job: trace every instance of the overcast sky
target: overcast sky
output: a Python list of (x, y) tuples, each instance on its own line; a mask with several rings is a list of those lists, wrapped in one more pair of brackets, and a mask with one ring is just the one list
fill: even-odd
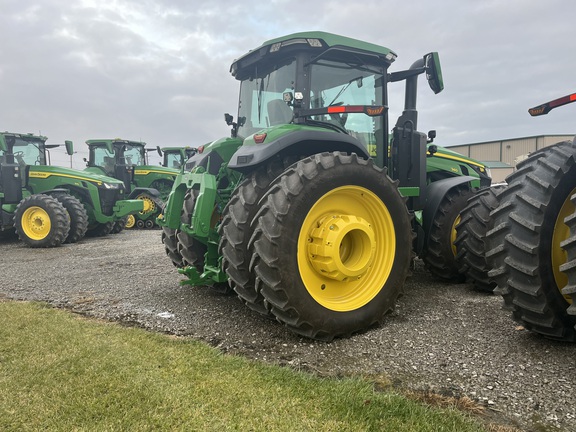
[[(236, 115), (238, 83), (229, 73), (230, 62), (269, 39), (298, 31), (321, 30), (360, 39), (388, 47), (399, 55), (391, 70), (406, 69), (426, 52), (439, 51), (446, 90), (434, 96), (421, 77), (418, 100), (420, 130), (437, 129), (437, 145), (451, 145), (536, 135), (576, 133), (576, 104), (557, 109), (546, 116), (531, 118), (526, 109), (576, 91), (576, 2), (572, 0), (364, 0), (360, 1), (314, 0), (221, 1), (183, 0), (41, 0), (0, 0), (0, 130), (48, 135), (48, 143), (60, 143), (67, 139), (73, 140), (78, 154), (74, 156), (74, 167), (82, 169), (88, 139), (118, 137), (148, 142), (149, 146), (199, 145), (229, 134), (222, 115), (226, 112)], [(398, 95), (391, 99), (391, 124), (402, 109), (402, 86), (398, 82), (392, 90)], [(64, 165), (70, 159), (53, 154), (52, 160)]]

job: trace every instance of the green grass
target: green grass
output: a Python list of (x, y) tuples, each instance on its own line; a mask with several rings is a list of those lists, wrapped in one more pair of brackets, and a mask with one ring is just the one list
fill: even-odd
[(328, 379), (223, 354), (201, 343), (77, 317), (71, 313), (39, 304), (8, 302), (0, 302), (0, 431), (40, 430), (77, 430), (120, 431), (124, 430), (249, 431), (483, 431), (481, 424), (453, 409), (433, 409), (395, 394), (375, 391), (372, 384), (362, 379)]

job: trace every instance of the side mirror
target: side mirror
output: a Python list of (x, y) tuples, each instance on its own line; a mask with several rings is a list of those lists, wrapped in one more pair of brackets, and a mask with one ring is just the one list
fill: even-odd
[(442, 91), (444, 87), (441, 68), (440, 63), (439, 56), (437, 52), (432, 52), (425, 55), (424, 58), (426, 77), (428, 81), (430, 87), (435, 94), (436, 94)]
[(225, 118), (225, 121), (228, 126), (234, 125), (233, 124), (234, 117), (228, 113), (226, 113), (224, 114)]
[(162, 151), (160, 147), (161, 146), (157, 146), (156, 149), (158, 153), (158, 154), (161, 158), (163, 156)]
[(66, 151), (68, 155), (72, 156), (74, 152), (73, 146), (73, 142), (69, 140), (65, 140), (65, 145)]

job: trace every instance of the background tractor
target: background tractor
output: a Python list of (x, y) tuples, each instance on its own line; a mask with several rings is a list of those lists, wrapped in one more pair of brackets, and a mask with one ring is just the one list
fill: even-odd
[(189, 146), (183, 147), (162, 147), (157, 146), (157, 151), (159, 155), (163, 158), (161, 164), (162, 166), (179, 170), (186, 164), (186, 161), (196, 153), (196, 148), (190, 147)]
[(104, 139), (102, 140), (88, 140), (89, 154), (86, 171), (104, 174), (122, 181), (130, 198), (141, 200), (144, 206), (143, 211), (130, 215), (116, 225), (115, 232), (124, 228), (152, 228), (156, 225), (155, 220), (162, 210), (179, 170), (157, 166), (148, 165), (146, 143), (142, 142), (117, 139)]
[[(59, 201), (66, 210), (70, 221), (70, 227), (65, 242), (70, 243), (76, 242), (86, 235), (99, 236), (109, 233), (115, 222), (122, 219), (132, 212), (137, 212), (142, 209), (142, 203), (135, 200), (126, 200), (124, 193), (124, 184), (113, 178), (63, 167), (49, 165), (49, 149), (59, 145), (47, 145), (45, 136), (4, 132), (2, 136), (6, 147), (6, 153), (11, 153), (21, 175), (22, 187), (31, 194), (35, 195), (40, 194), (49, 195)], [(73, 145), (71, 141), (66, 141), (66, 150), (69, 155), (73, 155)], [(25, 221), (15, 220), (15, 226)]]
[(13, 146), (14, 140), (6, 139), (5, 134), (0, 134), (0, 235), (5, 236), (16, 233), (21, 240), (30, 247), (55, 247), (61, 245), (67, 238), (70, 228), (70, 220), (64, 207), (56, 198), (42, 194), (33, 194), (26, 188), (27, 178), (27, 170), (20, 165), (14, 158)]
[[(489, 213), (491, 227), (486, 234), (486, 258), (489, 270), (488, 275), (498, 286), (497, 291), (504, 297), (504, 307), (511, 310), (514, 318), (526, 328), (550, 338), (565, 341), (576, 341), (576, 307), (574, 303), (576, 289), (576, 141), (564, 141), (532, 153), (517, 165), (517, 170), (506, 178), (507, 186), (496, 194), (497, 207)], [(533, 116), (544, 115), (554, 108), (576, 101), (576, 94), (572, 94), (530, 109), (529, 113)]]
[[(233, 290), (248, 307), (262, 314), (271, 315), (299, 335), (327, 341), (352, 334), (381, 323), (384, 314), (394, 307), (416, 253), (434, 274), (447, 280), (460, 279), (453, 241), (460, 211), (478, 188), (491, 185), (484, 165), (432, 144), (435, 134), (418, 132), (416, 102), (418, 76), (424, 73), (435, 94), (444, 89), (438, 53), (430, 53), (417, 60), (408, 70), (388, 72), (397, 55), (388, 48), (324, 32), (304, 32), (270, 40), (232, 63), (231, 73), (240, 83), (240, 97), (237, 121), (227, 113), (225, 119), (232, 129), (231, 136), (200, 147), (176, 179), (160, 222), (163, 227), (163, 240), (168, 256), (193, 285), (208, 285), (221, 292)], [(405, 107), (390, 135), (388, 119), (388, 84), (405, 81)]]

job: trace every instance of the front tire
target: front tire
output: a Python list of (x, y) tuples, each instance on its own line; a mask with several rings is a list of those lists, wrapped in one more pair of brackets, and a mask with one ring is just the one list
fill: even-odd
[(425, 249), (422, 258), (428, 270), (434, 275), (446, 281), (459, 283), (465, 281), (465, 276), (460, 274), (458, 264), (455, 257), (457, 253), (455, 244), (456, 236), (456, 227), (460, 221), (460, 211), (466, 207), (468, 199), (474, 196), (474, 191), (466, 186), (462, 186), (450, 189), (441, 202), (439, 207), (434, 216), (430, 231), (427, 235), (427, 240)]
[(490, 278), (488, 274), (490, 269), (486, 260), (486, 233), (493, 228), (493, 220), (490, 216), (490, 212), (498, 206), (498, 199), (497, 194), (505, 188), (498, 186), (486, 188), (480, 191), (468, 201), (468, 205), (461, 211), (460, 223), (456, 226), (457, 236), (455, 243), (457, 251), (456, 260), (460, 271), (473, 285), (476, 290), (493, 294), (496, 285)]
[(114, 222), (110, 221), (111, 222), (101, 223), (97, 223), (86, 232), (86, 236), (91, 237), (102, 237), (107, 235), (111, 233), (113, 229), (114, 225)]
[[(204, 272), (205, 256), (208, 250), (208, 247), (193, 237), (180, 230), (176, 230), (176, 236), (178, 243), (177, 251), (182, 258), (182, 262), (184, 266), (194, 266), (199, 273)], [(182, 223), (190, 223), (195, 206), (197, 191), (189, 190), (185, 196), (181, 218)], [(217, 293), (226, 295), (234, 293), (227, 282), (218, 282), (210, 285), (210, 288)], [(173, 257), (169, 255), (175, 264)]]
[(412, 235), (410, 219), (405, 202), (399, 193), (397, 184), (370, 161), (340, 153), (323, 153), (304, 159), (293, 165), (273, 182), (256, 217), (257, 224), (251, 242), (254, 248), (253, 266), (258, 287), (271, 311), (279, 321), (296, 333), (310, 338), (329, 341), (336, 337), (345, 337), (381, 323), (385, 314), (393, 308), (402, 288), (409, 269), (412, 255)]
[(60, 202), (55, 198), (47, 195), (37, 194), (25, 198), (17, 205), (14, 215), (14, 221), (16, 232), (21, 241), (32, 248), (47, 248), (60, 246), (67, 238), (70, 228), (70, 220), (67, 212)]
[(111, 232), (113, 234), (117, 234), (124, 230), (126, 226), (128, 220), (128, 216), (126, 216), (114, 222), (114, 224), (113, 228)]
[(270, 183), (289, 165), (291, 161), (277, 161), (252, 173), (237, 187), (223, 212), (223, 219), (219, 230), (220, 238), (219, 248), (222, 259), (222, 267), (228, 276), (230, 286), (244, 303), (251, 309), (263, 315), (270, 315), (264, 302), (264, 298), (256, 289), (255, 274), (249, 267), (253, 251), (248, 244), (253, 232), (252, 221), (259, 208), (259, 201), (270, 187)]

